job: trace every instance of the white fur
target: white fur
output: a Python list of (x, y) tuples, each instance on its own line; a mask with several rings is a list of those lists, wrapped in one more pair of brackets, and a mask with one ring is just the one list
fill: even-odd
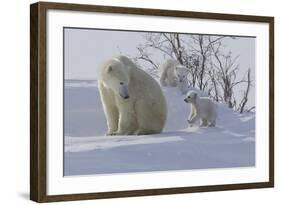
[(191, 104), (191, 110), (188, 121), (191, 126), (195, 124), (198, 120), (201, 120), (201, 126), (215, 126), (216, 124), (217, 113), (216, 110), (216, 105), (210, 98), (206, 97), (200, 97), (195, 91), (192, 91), (188, 92), (184, 101)]
[(180, 91), (184, 94), (186, 93), (189, 85), (188, 84), (187, 78), (188, 72), (187, 68), (182, 65), (181, 65), (175, 60), (170, 59), (165, 62), (165, 63), (161, 65), (159, 70), (160, 72), (160, 84), (163, 86), (178, 87)]
[(144, 71), (140, 69), (128, 58), (124, 56), (118, 56), (105, 63), (100, 72), (100, 77), (98, 82), (101, 99), (104, 111), (106, 116), (108, 128), (107, 135), (116, 135), (151, 134), (160, 133), (165, 125), (167, 111), (165, 98), (159, 85), (151, 76)]

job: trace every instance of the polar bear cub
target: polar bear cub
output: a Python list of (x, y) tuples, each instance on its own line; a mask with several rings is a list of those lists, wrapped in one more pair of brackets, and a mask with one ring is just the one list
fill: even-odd
[(195, 124), (198, 120), (201, 120), (201, 126), (209, 126), (211, 127), (216, 125), (216, 120), (217, 116), (216, 105), (210, 98), (206, 97), (200, 97), (195, 91), (192, 91), (188, 92), (184, 101), (191, 104), (191, 108), (189, 117), (188, 122), (191, 126)]
[(170, 59), (165, 62), (165, 63), (161, 65), (159, 69), (160, 73), (160, 83), (162, 86), (179, 87), (179, 88), (182, 92), (182, 93), (186, 92), (187, 86), (188, 88), (188, 83), (187, 79), (188, 71), (186, 67), (182, 65), (181, 65), (175, 60)]
[(159, 85), (151, 76), (141, 69), (138, 68), (130, 59), (125, 56), (118, 56), (107, 61), (101, 69), (98, 84), (100, 94), (103, 107), (106, 117), (108, 130), (107, 131), (107, 135), (134, 135), (153, 134), (160, 133), (165, 125), (167, 113), (166, 102), (165, 98)]

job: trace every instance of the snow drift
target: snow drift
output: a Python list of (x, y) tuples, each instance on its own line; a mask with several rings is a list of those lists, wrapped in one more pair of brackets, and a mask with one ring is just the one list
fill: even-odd
[(163, 133), (154, 135), (134, 136), (103, 136), (106, 132), (106, 122), (99, 95), (96, 81), (82, 81), (76, 80), (71, 82), (65, 81), (64, 130), (65, 135), (64, 138), (64, 176), (118, 173), (158, 171), (195, 169), (224, 168), (230, 168), (255, 166), (255, 113), (237, 114), (223, 104), (218, 104), (218, 115), (217, 126), (213, 128), (209, 128), (187, 127), (187, 119), (189, 112), (189, 106), (183, 101), (184, 97), (176, 88), (162, 88), (166, 98), (168, 106), (168, 118)]

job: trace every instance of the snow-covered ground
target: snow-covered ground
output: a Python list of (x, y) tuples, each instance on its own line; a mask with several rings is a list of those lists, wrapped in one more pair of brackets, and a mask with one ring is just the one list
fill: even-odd
[(222, 104), (218, 104), (218, 117), (217, 126), (213, 128), (209, 128), (187, 127), (187, 119), (189, 112), (189, 106), (183, 101), (184, 97), (174, 88), (163, 88), (164, 93), (168, 104), (168, 119), (163, 133), (155, 135), (135, 136), (104, 136), (106, 129), (106, 121), (102, 108), (96, 81), (65, 81), (64, 118), (64, 142), (65, 146), (64, 161), (64, 176), (118, 173), (139, 172), (196, 169), (245, 167), (255, 166), (255, 113), (248, 113), (241, 115), (232, 111)]

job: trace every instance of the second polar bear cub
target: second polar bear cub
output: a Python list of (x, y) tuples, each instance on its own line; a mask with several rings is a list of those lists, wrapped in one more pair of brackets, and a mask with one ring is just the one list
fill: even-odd
[(160, 84), (163, 86), (167, 86), (174, 87), (179, 86), (185, 84), (187, 84), (187, 78), (188, 72), (187, 68), (182, 65), (180, 65), (178, 61), (170, 59), (169, 58), (166, 62), (161, 65), (159, 69), (160, 71)]
[(192, 91), (188, 92), (184, 101), (191, 104), (191, 109), (189, 118), (188, 122), (191, 126), (199, 120), (201, 120), (201, 126), (215, 126), (216, 124), (217, 113), (216, 109), (216, 105), (210, 98), (206, 97), (200, 97), (195, 91)]
[(166, 103), (165, 98), (159, 85), (151, 76), (141, 69), (136, 66), (130, 59), (125, 56), (118, 56), (107, 61), (101, 69), (100, 77), (98, 83), (100, 95), (108, 126), (107, 135), (139, 135), (160, 133), (165, 125), (167, 112)]

